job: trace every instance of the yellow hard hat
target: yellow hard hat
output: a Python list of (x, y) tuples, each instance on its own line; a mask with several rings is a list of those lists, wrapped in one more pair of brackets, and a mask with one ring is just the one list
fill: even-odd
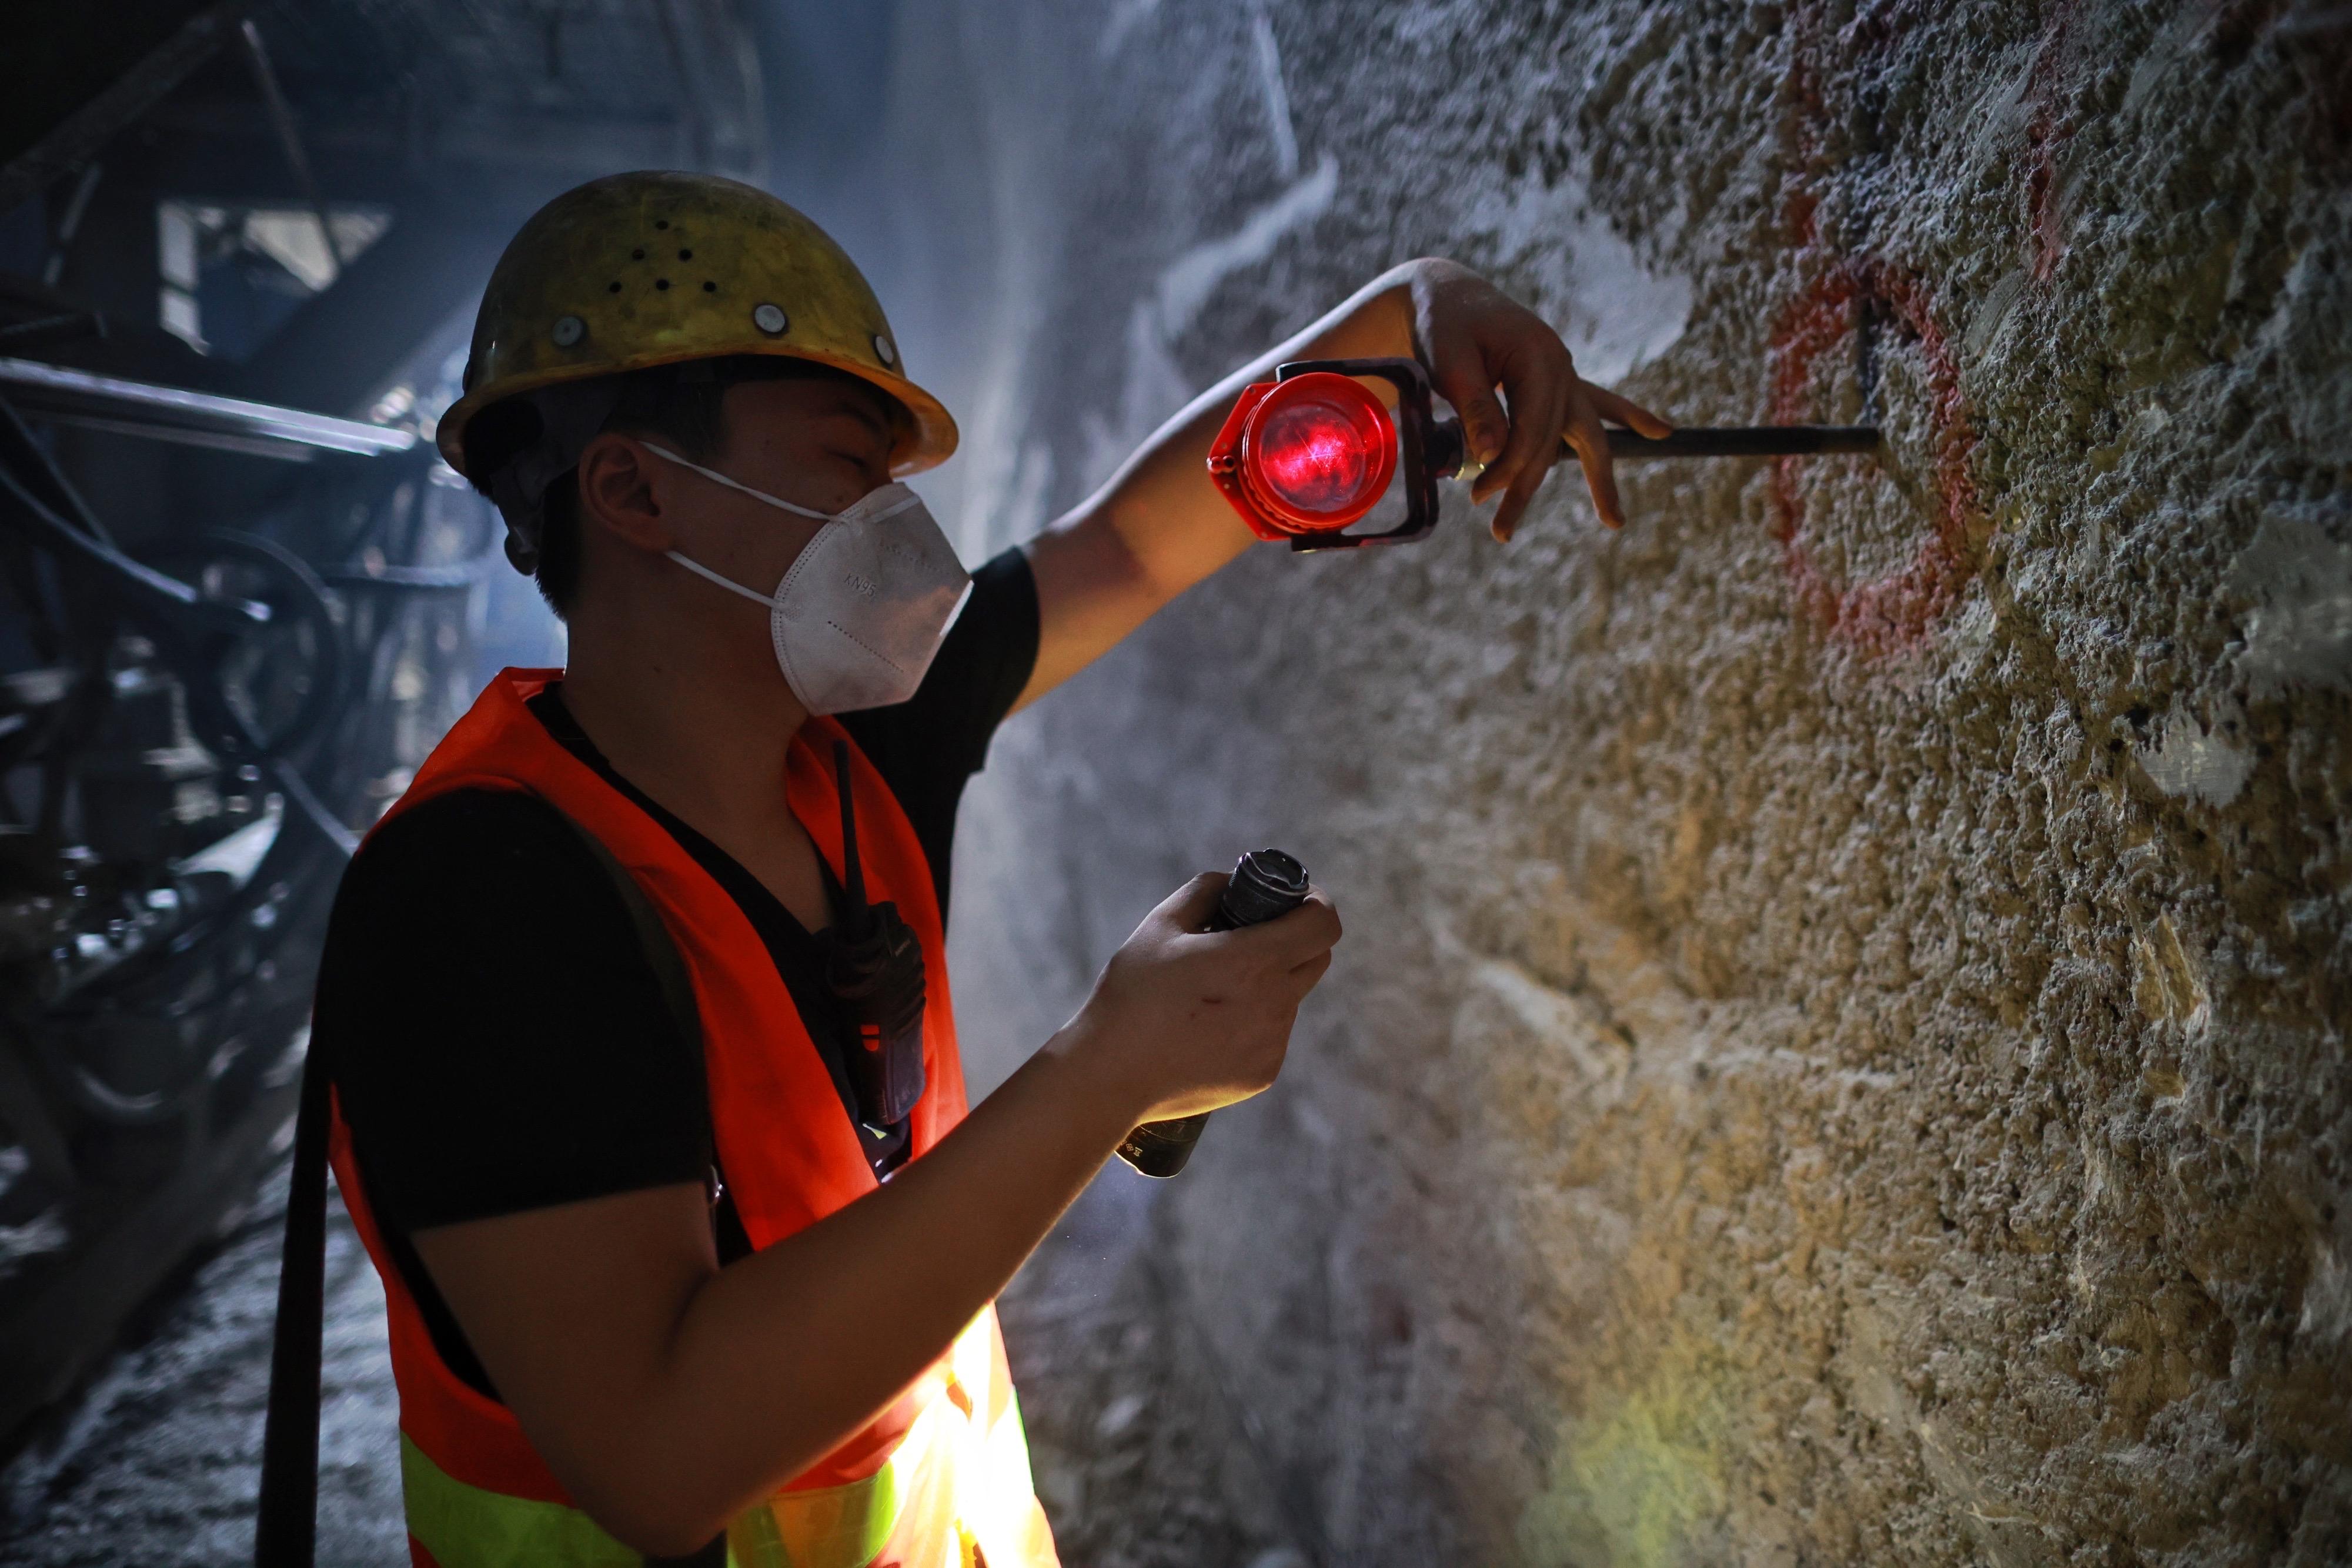
[(461, 397), (438, 422), (436, 434), (444, 459), (465, 474), (464, 428), (486, 406), (534, 389), (680, 361), (740, 355), (778, 356), (828, 366), (861, 378), (896, 401), (908, 414), (891, 455), (891, 472), (902, 476), (935, 465), (954, 452), (959, 434), (943, 404), (904, 375), (898, 348), (875, 294), (846, 253), (804, 214), (768, 193), (717, 176), (675, 172), (637, 172), (600, 178), (556, 197), (525, 223), (494, 267), (477, 321)]

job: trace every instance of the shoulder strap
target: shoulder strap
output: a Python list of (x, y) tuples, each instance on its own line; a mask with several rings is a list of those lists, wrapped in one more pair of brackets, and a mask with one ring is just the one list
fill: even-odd
[(593, 859), (605, 873), (629, 915), (641, 949), (653, 968), (679, 1040), (692, 1051), (698, 1070), (702, 1062), (703, 1037), (699, 1013), (688, 970), (672, 936), (636, 880), (593, 833), (566, 815), (565, 820)]
[[(331, 1074), (314, 1041), (304, 1063), (297, 1117), (268, 1396), (255, 1548), (255, 1568), (313, 1568), (315, 1559), (329, 1113)], [(677, 1034), (701, 1070), (703, 1038), (698, 1009), (683, 956), (639, 884), (600, 840), (572, 819), (559, 812), (607, 876), (628, 914), (641, 949), (652, 966)], [(724, 1537), (681, 1563), (723, 1561)]]
[(267, 1407), (255, 1554), (256, 1568), (312, 1568), (315, 1542), (323, 1291), (323, 1264), (330, 1080), (314, 1041), (304, 1063), (297, 1117)]
[[(691, 1053), (699, 1074), (703, 1065), (703, 1038), (698, 1008), (686, 963), (669, 931), (635, 879), (595, 835), (568, 816), (564, 817), (594, 861), (604, 869), (629, 915), (641, 949), (652, 967), (662, 989), (677, 1037)], [(677, 1559), (646, 1558), (646, 1568), (723, 1568), (729, 1560), (726, 1536), (723, 1531), (699, 1551)], [(711, 1155), (715, 1201), (719, 1169), (714, 1124)]]

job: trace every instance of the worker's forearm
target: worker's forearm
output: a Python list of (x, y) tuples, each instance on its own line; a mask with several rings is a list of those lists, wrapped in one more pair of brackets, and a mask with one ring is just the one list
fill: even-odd
[(1304, 329), (1232, 373), (1202, 393), (1153, 433), (1080, 511), (1100, 511), (1138, 558), (1180, 570), (1199, 562), (1195, 580), (1248, 547), (1254, 538), (1217, 494), (1205, 471), (1209, 448), (1244, 387), (1271, 378), (1276, 366), (1294, 360), (1407, 355), (1412, 352), (1411, 290), (1414, 276), (1429, 263), (1415, 261), (1390, 269)]
[(1238, 369), (1198, 396), (1147, 439), (1099, 492), (1099, 504), (1130, 543), (1148, 554), (1207, 518), (1218, 521), (1221, 538), (1236, 552), (1253, 538), (1210, 485), (1204, 467), (1210, 446), (1244, 387), (1271, 379), (1279, 364), (1297, 360), (1396, 356), (1412, 353), (1411, 290), (1415, 274), (1429, 264), (1416, 261), (1389, 270), (1298, 333)]
[(1208, 932), (1225, 879), (1203, 874), (1161, 902), (1111, 958), (1077, 1017), (952, 1132), (880, 1189), (724, 1270), (717, 1266), (702, 1189), (688, 1181), (418, 1230), (417, 1250), (529, 1440), (581, 1509), (636, 1551), (671, 1556), (691, 1552), (736, 1513), (810, 1465), (899, 1395), (994, 1295), (1134, 1124), (1224, 1105), (1264, 1090), (1278, 1072), (1297, 1005), (1322, 973), (1339, 932), (1336, 915), (1318, 897), (1283, 918), (1236, 931)]
[(638, 1461), (657, 1473), (647, 1490), (713, 1528), (818, 1458), (899, 1394), (1002, 1288), (1130, 1128), (1123, 1094), (1092, 1077), (1081, 1053), (1048, 1046), (928, 1154), (901, 1169), (882, 1189), (803, 1231), (720, 1270), (695, 1292), (681, 1318), (657, 1385), (649, 1394)]
[(1040, 591), (1058, 617), (1023, 701), (1055, 686), (1106, 651), (1165, 603), (1239, 556), (1256, 540), (1220, 495), (1205, 472), (1208, 450), (1244, 386), (1271, 378), (1276, 365), (1297, 359), (1402, 356), (1414, 353), (1412, 284), (1429, 262), (1416, 261), (1389, 270), (1310, 326), (1200, 394), (1151, 434), (1097, 491), (1028, 544)]

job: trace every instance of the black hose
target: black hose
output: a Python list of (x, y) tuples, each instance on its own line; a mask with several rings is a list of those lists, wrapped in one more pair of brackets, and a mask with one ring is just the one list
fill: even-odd
[(330, 809), (292, 764), (282, 758), (272, 756), (264, 762), (290, 802), (299, 810), (304, 821), (347, 861), (356, 853), (361, 837)]
[(494, 569), (508, 564), (502, 549), (488, 552), (467, 561), (440, 566), (374, 566), (354, 563), (320, 570), (321, 580), (339, 588), (378, 589), (400, 591), (441, 591), (467, 590), (482, 580)]
[(268, 622), (268, 607), (244, 602), (208, 600), (190, 585), (148, 567), (75, 527), (36, 495), (5, 462), (0, 462), (0, 493), (18, 503), (13, 508), (0, 506), (0, 518), (9, 518), (32, 543), (47, 549), (59, 561), (104, 575), (140, 608), (180, 621), (217, 629), (238, 629)]
[(16, 472), (50, 507), (67, 515), (92, 538), (111, 546), (114, 542), (112, 536), (70, 483), (49, 453), (35, 440), (12, 402), (0, 396), (0, 463)]
[[(295, 760), (341, 711), (346, 653), (326, 590), (302, 559), (273, 541), (231, 530), (211, 530), (180, 546), (186, 552), (205, 551), (205, 565), (226, 558), (263, 568), (268, 575), (269, 620), (241, 628), (247, 636), (314, 627), (317, 640), (310, 651), (313, 683), (290, 720), (272, 735), (263, 735), (227, 694), (221, 667), (245, 638), (196, 632), (184, 624), (155, 627), (158, 657), (179, 675), (202, 740), (227, 766), (252, 765), (268, 777), (287, 803), (279, 831), (252, 876), (232, 897), (147, 953), (132, 956), (95, 984), (117, 1003), (132, 995), (166, 996), (177, 988), (173, 978), (213, 959), (223, 941), (254, 935), (247, 915), (285, 880), (310, 873), (289, 866), (308, 855), (305, 843), (324, 844), (341, 862), (355, 852), (360, 838), (321, 798)], [(167, 1119), (177, 1107), (142, 1097), (122, 1097), (68, 1074), (83, 1108), (118, 1124)], [(103, 678), (83, 682), (90, 696), (101, 701), (112, 692)]]
[(326, 721), (341, 707), (345, 653), (324, 583), (306, 561), (281, 544), (256, 535), (226, 528), (207, 530), (172, 546), (164, 558), (175, 566), (189, 562), (189, 576), (200, 578), (204, 568), (230, 559), (261, 568), (274, 579), (262, 603), (272, 628), (297, 630), (307, 623), (315, 628), (316, 646), (310, 657), (313, 684), (291, 719), (275, 735), (259, 737), (226, 696), (220, 668), (237, 645), (237, 639), (207, 638), (199, 643), (175, 637), (165, 651), (171, 663), (187, 666), (180, 671), (207, 726), (204, 742), (236, 761), (263, 764), (302, 752)]
[(177, 1054), (173, 1082), (135, 1093), (126, 1093), (108, 1082), (80, 1060), (79, 1053), (89, 1042), (62, 1038), (53, 1020), (52, 1027), (38, 1031), (54, 1078), (81, 1111), (114, 1127), (155, 1126), (181, 1115), (210, 1083), (208, 1053), (185, 1050)]

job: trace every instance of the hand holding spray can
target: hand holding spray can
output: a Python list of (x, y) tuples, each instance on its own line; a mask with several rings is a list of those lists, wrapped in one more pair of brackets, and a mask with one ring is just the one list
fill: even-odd
[[(1278, 850), (1268, 849), (1247, 852), (1241, 857), (1207, 928), (1210, 932), (1230, 930), (1274, 919), (1297, 907), (1306, 899), (1310, 886), (1306, 870), (1294, 857)], [(1188, 1163), (1211, 1113), (1141, 1124), (1117, 1149), (1119, 1157), (1142, 1175), (1163, 1179), (1177, 1176)]]

